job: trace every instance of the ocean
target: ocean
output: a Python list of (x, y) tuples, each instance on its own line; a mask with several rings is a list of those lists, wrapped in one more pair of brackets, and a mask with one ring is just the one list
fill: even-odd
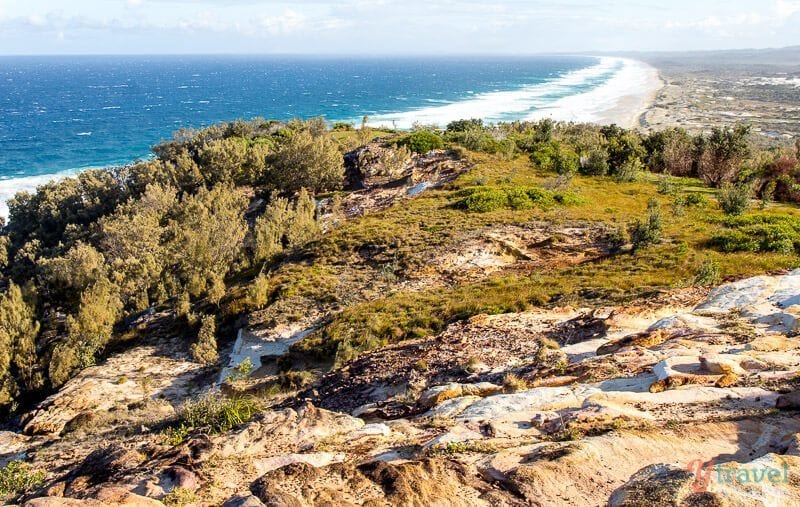
[(284, 119), (322, 116), (331, 121), (359, 121), (366, 114), (372, 124), (408, 128), (416, 123), (445, 125), (454, 119), (480, 117), (489, 122), (550, 116), (557, 119), (592, 121), (600, 111), (613, 107), (614, 101), (631, 81), (631, 61), (618, 58), (598, 58), (586, 56), (393, 58), (360, 58), (196, 56), (151, 57), (131, 56), (53, 57), (0, 57), (0, 214), (5, 215), (4, 202), (19, 190), (30, 190), (49, 179), (87, 168), (124, 164), (150, 156), (150, 146), (168, 138), (180, 128), (205, 126), (222, 121), (258, 117)]

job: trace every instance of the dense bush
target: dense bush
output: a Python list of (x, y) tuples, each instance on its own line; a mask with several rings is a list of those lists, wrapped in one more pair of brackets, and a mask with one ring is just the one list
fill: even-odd
[(407, 147), (412, 152), (420, 154), (425, 154), (433, 150), (444, 148), (444, 140), (437, 134), (428, 130), (418, 130), (406, 136), (398, 142), (398, 145)]
[(325, 135), (313, 136), (307, 132), (299, 132), (292, 135), (288, 142), (274, 154), (271, 161), (273, 166), (267, 170), (266, 181), (267, 185), (283, 192), (293, 193), (305, 188), (314, 193), (335, 190), (341, 187), (344, 175), (343, 157), (338, 148), (337, 144)]
[(734, 128), (713, 128), (711, 135), (699, 137), (696, 141), (696, 148), (699, 155), (698, 164), (698, 176), (711, 185), (717, 186), (734, 181), (742, 164), (751, 151), (748, 139), (750, 128), (744, 125), (738, 125)]

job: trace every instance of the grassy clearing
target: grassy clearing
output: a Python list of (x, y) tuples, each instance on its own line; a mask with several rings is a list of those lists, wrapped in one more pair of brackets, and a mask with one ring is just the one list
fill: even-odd
[[(786, 248), (718, 248), (713, 239), (730, 228), (773, 227), (776, 223), (796, 235), (800, 221), (794, 218), (756, 218), (775, 216), (800, 217), (800, 212), (791, 205), (770, 205), (768, 212), (757, 212), (733, 219), (724, 217), (714, 197), (714, 191), (695, 178), (669, 178), (645, 172), (634, 182), (620, 182), (612, 177), (574, 176), (567, 191), (580, 199), (576, 206), (561, 205), (545, 187), (556, 175), (534, 167), (522, 156), (511, 160), (484, 154), (469, 153), (475, 167), (444, 189), (433, 191), (399, 206), (349, 222), (320, 241), (313, 251), (315, 270), (327, 263), (399, 261), (406, 270), (424, 266), (436, 248), (447, 247), (468, 232), (489, 226), (544, 220), (557, 223), (576, 221), (602, 223), (610, 228), (625, 227), (634, 220), (646, 216), (649, 201), (656, 200), (663, 214), (662, 241), (656, 245), (594, 262), (550, 272), (534, 272), (486, 279), (479, 282), (420, 292), (395, 291), (378, 300), (357, 304), (334, 316), (327, 326), (294, 347), (296, 353), (321, 359), (335, 358), (341, 363), (367, 350), (408, 339), (439, 333), (448, 323), (482, 313), (497, 314), (556, 304), (595, 304), (620, 303), (653, 291), (708, 282), (710, 265), (714, 279), (739, 278), (800, 265), (796, 256)], [(513, 196), (525, 196), (525, 203), (513, 205)], [(536, 189), (533, 200), (527, 190)], [(465, 202), (476, 195), (481, 198)]]

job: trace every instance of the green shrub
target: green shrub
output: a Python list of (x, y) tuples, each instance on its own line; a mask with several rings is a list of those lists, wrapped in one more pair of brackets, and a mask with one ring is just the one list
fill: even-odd
[(634, 251), (647, 246), (658, 244), (661, 240), (663, 224), (660, 208), (657, 201), (651, 200), (648, 204), (648, 212), (644, 219), (637, 219), (629, 225), (629, 232), (630, 238)]
[(615, 175), (618, 182), (631, 182), (636, 181), (644, 168), (643, 164), (639, 158), (631, 158), (619, 166), (617, 168)]
[(444, 145), (443, 139), (438, 135), (428, 130), (419, 130), (408, 135), (399, 141), (397, 144), (406, 147), (414, 153), (425, 154), (433, 150), (439, 149), (443, 149)]
[(29, 491), (44, 482), (45, 478), (45, 472), (38, 470), (36, 471), (32, 470), (29, 464), (22, 461), (12, 461), (0, 470), (0, 496), (18, 495)]
[(708, 200), (705, 195), (698, 193), (690, 193), (685, 195), (684, 202), (687, 207), (704, 207), (708, 204)]
[(580, 170), (581, 174), (593, 176), (604, 176), (608, 174), (610, 169), (608, 161), (609, 155), (605, 149), (601, 148), (593, 148), (585, 155), (580, 158)]
[(554, 156), (552, 159), (552, 168), (560, 175), (573, 175), (578, 171), (579, 165), (579, 157), (574, 151), (565, 149), (560, 149)]
[(447, 125), (446, 130), (448, 133), (453, 132), (463, 132), (473, 130), (483, 130), (483, 119), (462, 119), (460, 120), (456, 120), (451, 122)]
[(216, 434), (225, 432), (248, 421), (262, 409), (256, 399), (249, 397), (227, 397), (218, 393), (210, 393), (194, 401), (189, 402), (182, 407), (179, 413), (179, 422), (178, 427), (183, 426), (187, 428), (200, 429), (211, 434)]
[(556, 194), (547, 190), (536, 187), (509, 187), (503, 188), (479, 187), (462, 192), (463, 198), (456, 203), (457, 207), (473, 212), (488, 212), (503, 209), (522, 210), (536, 207), (547, 208), (555, 204), (558, 199), (568, 202), (575, 202), (575, 198), (566, 194)]
[(742, 214), (749, 209), (752, 196), (753, 196), (753, 186), (749, 183), (742, 183), (738, 184), (730, 183), (724, 183), (721, 187), (717, 194), (717, 198), (720, 206), (725, 214), (734, 216)]
[(206, 315), (202, 317), (201, 324), (196, 343), (192, 344), (191, 349), (191, 354), (194, 360), (199, 363), (205, 365), (211, 365), (217, 362), (219, 358), (217, 350), (215, 318), (213, 315)]
[(703, 262), (698, 269), (693, 282), (693, 286), (706, 286), (718, 284), (721, 278), (721, 273), (719, 264), (712, 259), (708, 258), (703, 261)]
[(711, 240), (711, 245), (724, 252), (775, 252), (785, 254), (790, 254), (800, 249), (800, 219), (791, 216), (781, 215), (752, 215), (727, 218), (723, 223), (727, 228), (714, 235)]
[(196, 503), (199, 499), (193, 490), (181, 487), (177, 487), (171, 491), (162, 499), (162, 503), (167, 507), (182, 507)]

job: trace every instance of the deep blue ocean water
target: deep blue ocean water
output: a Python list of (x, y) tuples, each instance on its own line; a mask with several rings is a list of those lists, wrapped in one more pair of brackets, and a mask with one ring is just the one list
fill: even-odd
[[(390, 122), (394, 113), (403, 124), (409, 112), (430, 110), (491, 94), (538, 85), (598, 63), (596, 58), (583, 57), (475, 58), (386, 58), (227, 57), (0, 57), (0, 179), (49, 174), (78, 168), (126, 163), (149, 155), (149, 148), (182, 127), (201, 127), (220, 121), (261, 116), (275, 119), (306, 118), (323, 115), (330, 120), (358, 120), (364, 115)], [(553, 90), (553, 99), (577, 90)], [(505, 118), (503, 110), (495, 110), (493, 119)], [(507, 120), (520, 115), (518, 111), (510, 111)], [(590, 80), (578, 85), (593, 86)]]

